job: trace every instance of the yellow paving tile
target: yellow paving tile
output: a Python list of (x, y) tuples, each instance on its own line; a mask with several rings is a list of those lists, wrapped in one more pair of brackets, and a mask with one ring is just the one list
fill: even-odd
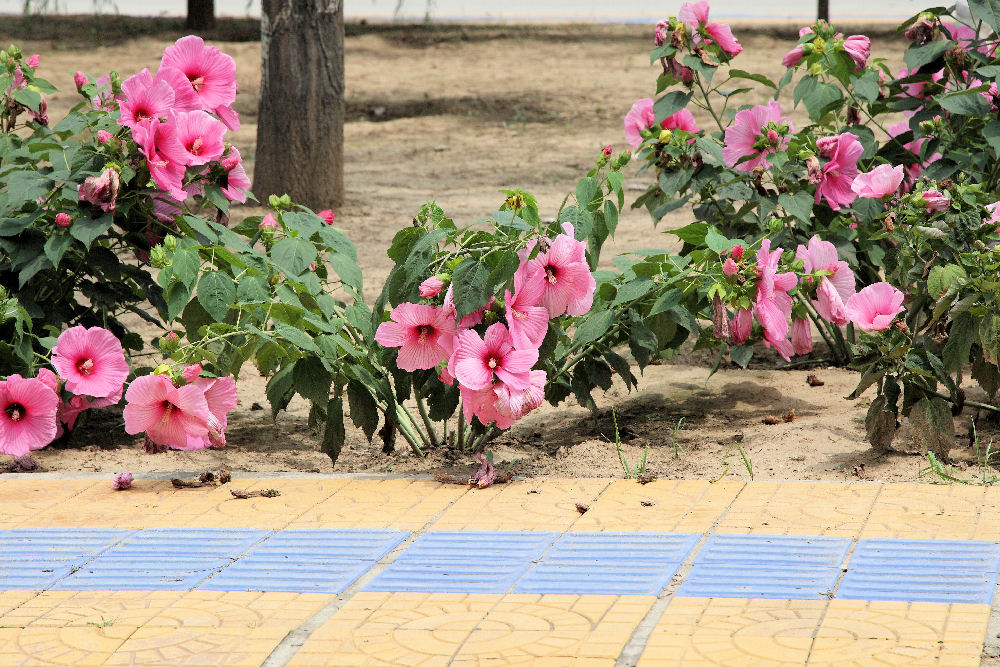
[(3, 622), (3, 616), (13, 610), (30, 600), (38, 594), (38, 591), (18, 590), (12, 591), (0, 591), (0, 627), (6, 627)]
[[(230, 484), (211, 489), (208, 493), (195, 495), (191, 501), (163, 517), (163, 525), (176, 526), (244, 528), (285, 528), (289, 523), (328, 499), (352, 481), (345, 478), (265, 478), (245, 480), (234, 479)], [(262, 497), (243, 499), (235, 498), (231, 493), (232, 489), (245, 490), (277, 489), (281, 494), (272, 498)]]
[(985, 499), (985, 488), (974, 486), (888, 483), (883, 485), (860, 536), (866, 538), (947, 539), (974, 539), (980, 522), (980, 515)]
[[(590, 506), (589, 510), (572, 526), (571, 531), (635, 531), (702, 533), (708, 531), (742, 489), (743, 482), (722, 481), (714, 483), (693, 480), (685, 481), (659, 480), (644, 485), (631, 480), (616, 480)], [(643, 505), (644, 501), (653, 505)]]
[(93, 625), (58, 627), (0, 628), (0, 664), (9, 667), (24, 665), (63, 665), (77, 667), (86, 667), (104, 664), (124, 642), (126, 638), (136, 631), (136, 627), (122, 624), (108, 626), (97, 626)]
[(813, 635), (827, 604), (826, 600), (790, 600), (673, 598), (651, 634), (639, 663), (639, 667), (656, 667), (667, 665), (725, 664), (729, 665), (790, 664), (803, 665), (808, 655)]
[(289, 664), (294, 666), (335, 665), (446, 665), (465, 640), (503, 596), (435, 593), (359, 593), (351, 599), (329, 620), (314, 632), (299, 650)]
[(581, 517), (577, 504), (589, 505), (609, 484), (609, 480), (597, 479), (583, 479), (577, 480), (548, 478), (517, 481), (480, 490), (471, 490), (456, 501), (430, 526), (431, 530), (538, 530), (565, 531)]
[(114, 665), (258, 665), (266, 658), (289, 632), (298, 627), (325, 606), (334, 596), (314, 594), (193, 591), (182, 595), (176, 602), (149, 620), (128, 637), (105, 664)]
[(466, 486), (446, 485), (427, 479), (353, 479), (324, 501), (319, 503), (291, 522), (288, 528), (392, 528), (404, 530), (415, 530), (421, 528), (467, 491)]
[(902, 665), (937, 664), (978, 665), (990, 612), (988, 605), (934, 603), (876, 602), (848, 600), (832, 600), (818, 630), (809, 661), (810, 665), (840, 664), (845, 665), (895, 664)]
[(859, 534), (880, 489), (878, 484), (824, 482), (755, 482), (747, 485), (726, 512), (716, 529), (717, 533), (816, 535), (853, 538)]
[(559, 664), (581, 664), (587, 662), (613, 665), (635, 628), (647, 613), (655, 600), (653, 596), (543, 595), (512, 594), (504, 597), (469, 635), (456, 655), (453, 665), (472, 665), (535, 664), (547, 659)]
[(119, 625), (137, 627), (148, 621), (183, 597), (184, 593), (175, 591), (47, 591), (41, 593), (0, 617), (0, 627), (31, 628), (43, 627), (54, 628), (76, 626), (109, 626)]
[(51, 524), (40, 524), (37, 517), (48, 508), (73, 505), (67, 501), (98, 483), (91, 479), (46, 479), (29, 476), (19, 477), (4, 475), (0, 480), (0, 506), (4, 510), (0, 514), (0, 530), (18, 527), (51, 527)]

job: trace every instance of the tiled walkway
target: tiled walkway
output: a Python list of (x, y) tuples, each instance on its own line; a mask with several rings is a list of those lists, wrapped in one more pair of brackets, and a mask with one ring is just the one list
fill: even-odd
[[(979, 665), (1000, 566), (1000, 488), (869, 483), (659, 481), (644, 485), (628, 480), (527, 480), (477, 491), (424, 479), (340, 477), (237, 479), (224, 488), (176, 489), (167, 481), (138, 479), (130, 492), (114, 492), (108, 479), (0, 475), (0, 666), (27, 664), (92, 665), (699, 665), (822, 664)], [(234, 499), (230, 488), (278, 488), (278, 498)]]

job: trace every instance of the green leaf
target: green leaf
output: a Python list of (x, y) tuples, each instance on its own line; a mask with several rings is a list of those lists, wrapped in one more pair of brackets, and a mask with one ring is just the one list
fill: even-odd
[(668, 230), (668, 233), (676, 235), (684, 241), (692, 245), (698, 246), (704, 244), (709, 228), (708, 223), (699, 222), (695, 222), (678, 229), (672, 230)]
[(575, 191), (577, 200), (580, 206), (584, 208), (588, 208), (598, 192), (599, 188), (598, 184), (595, 178), (589, 176), (580, 180), (577, 185)]
[(980, 322), (979, 335), (979, 340), (982, 351), (983, 357), (986, 361), (996, 366), (1000, 360), (1000, 315), (993, 313), (987, 313)]
[(911, 46), (904, 53), (904, 60), (909, 70), (914, 70), (932, 62), (940, 57), (952, 47), (952, 43), (946, 40), (936, 40), (921, 46)]
[(649, 313), (649, 318), (660, 313), (667, 312), (679, 304), (683, 297), (683, 293), (680, 289), (673, 288), (662, 294), (654, 304)]
[(896, 412), (887, 408), (887, 400), (885, 395), (879, 395), (872, 402), (866, 414), (865, 423), (867, 439), (876, 452), (883, 453), (890, 451), (892, 441), (896, 434), (898, 427)]
[(352, 287), (359, 293), (363, 290), (363, 275), (361, 270), (356, 261), (345, 255), (337, 253), (331, 253), (328, 258), (328, 262), (340, 278), (342, 282)]
[(942, 108), (953, 113), (962, 115), (979, 116), (987, 114), (990, 109), (990, 103), (987, 99), (977, 92), (960, 91), (936, 96), (935, 100)]
[(292, 375), (292, 386), (297, 393), (314, 404), (325, 405), (329, 401), (333, 376), (318, 357), (312, 356), (307, 356), (297, 360)]
[(167, 317), (168, 321), (173, 321), (181, 312), (190, 301), (191, 291), (184, 283), (178, 280), (175, 280), (170, 283), (163, 295), (167, 305)]
[(379, 419), (379, 414), (375, 400), (363, 384), (355, 380), (351, 380), (348, 385), (347, 391), (351, 420), (356, 426), (362, 430), (370, 443), (377, 428)]
[(54, 267), (58, 267), (62, 258), (65, 254), (72, 246), (74, 240), (72, 236), (65, 234), (53, 233), (46, 241), (44, 248), (45, 255)]
[(968, 0), (968, 8), (974, 17), (987, 23), (996, 32), (1000, 33), (1000, 3), (996, 0)]
[(607, 200), (604, 204), (604, 213), (605, 225), (610, 236), (613, 238), (618, 224), (619, 216), (619, 210), (611, 200)]
[(294, 278), (305, 272), (317, 257), (317, 252), (313, 244), (305, 238), (299, 236), (282, 239), (271, 248), (271, 258), (285, 273), (289, 277)]
[(291, 343), (302, 350), (310, 351), (316, 353), (320, 353), (312, 337), (297, 328), (281, 323), (276, 323), (274, 329), (274, 334), (279, 337)]
[(237, 295), (236, 285), (230, 276), (221, 271), (212, 271), (204, 274), (198, 283), (197, 296), (198, 301), (218, 323), (224, 320), (230, 307), (236, 303)]
[(936, 300), (940, 298), (958, 281), (964, 283), (967, 279), (967, 275), (964, 269), (960, 265), (954, 264), (948, 264), (933, 266), (928, 274), (927, 283), (928, 292), (931, 297)]
[(811, 216), (814, 203), (814, 198), (806, 191), (801, 190), (793, 194), (789, 193), (782, 193), (778, 199), (778, 203), (787, 211), (799, 220), (805, 223), (809, 223)]
[(642, 277), (624, 284), (619, 287), (612, 305), (615, 306), (642, 298), (657, 285), (650, 277)]
[(1000, 371), (995, 365), (990, 363), (983, 358), (981, 354), (977, 354), (973, 362), (971, 370), (971, 375), (975, 379), (986, 394), (992, 399), (1000, 388)]
[(728, 75), (732, 78), (746, 79), (761, 83), (773, 89), (777, 89), (777, 85), (772, 80), (761, 74), (754, 74), (738, 69), (731, 69)]
[(879, 79), (878, 70), (872, 69), (868, 69), (862, 76), (858, 77), (852, 76), (854, 90), (864, 99), (870, 102), (877, 101), (879, 93)]
[(995, 120), (992, 120), (983, 128), (982, 133), (983, 137), (996, 152), (1000, 155), (1000, 123)]
[(705, 245), (714, 252), (720, 254), (728, 250), (733, 246), (733, 242), (717, 231), (714, 227), (710, 227), (706, 233), (705, 240)]
[(467, 258), (460, 263), (453, 275), (453, 292), (458, 320), (467, 315), (486, 305), (490, 295), (487, 288), (490, 272), (489, 268), (478, 260), (471, 258)]
[(582, 347), (587, 344), (598, 339), (607, 332), (614, 320), (614, 313), (609, 310), (604, 310), (596, 313), (592, 312), (585, 316), (583, 323), (578, 326), (573, 337), (573, 343), (574, 347)]
[(742, 345), (729, 348), (729, 352), (731, 360), (743, 368), (746, 368), (750, 361), (753, 355), (753, 345)]
[(976, 337), (976, 323), (974, 319), (969, 313), (965, 312), (952, 322), (947, 341), (942, 353), (942, 360), (945, 368), (950, 372), (958, 371), (968, 362), (971, 349)]
[(329, 456), (332, 464), (336, 463), (346, 439), (346, 434), (343, 415), (343, 403), (342, 398), (338, 396), (329, 400), (326, 408), (327, 418), (320, 450)]
[(23, 88), (15, 91), (14, 98), (17, 102), (32, 110), (37, 112), (42, 99), (39, 93), (27, 88)]
[(69, 228), (71, 235), (82, 243), (88, 250), (94, 240), (107, 232), (113, 223), (112, 215), (106, 214), (96, 219), (85, 217), (81, 217), (74, 221)]
[(179, 249), (173, 253), (172, 262), (172, 271), (173, 275), (183, 282), (189, 289), (193, 288), (198, 278), (200, 267), (200, 257), (197, 251), (188, 249)]
[(629, 340), (629, 347), (633, 356), (636, 360), (640, 369), (645, 368), (656, 354), (658, 351), (658, 341), (654, 332), (644, 325), (640, 323), (636, 323), (632, 327)]
[(690, 92), (674, 91), (661, 96), (654, 104), (655, 123), (659, 124), (668, 117), (686, 107), (693, 94)]

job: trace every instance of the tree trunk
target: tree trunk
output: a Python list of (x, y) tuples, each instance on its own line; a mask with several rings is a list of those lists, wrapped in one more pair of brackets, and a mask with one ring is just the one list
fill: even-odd
[(343, 201), (344, 27), (342, 0), (262, 0), (261, 38), (262, 72), (253, 185), (253, 193), (263, 202), (270, 195), (288, 194), (296, 202), (317, 210), (338, 205)]
[(817, 19), (820, 20), (829, 21), (829, 0), (817, 0), (818, 3), (817, 8)]
[(214, 0), (187, 0), (187, 16), (185, 26), (188, 29), (194, 31), (201, 31), (211, 29), (215, 27), (215, 23)]

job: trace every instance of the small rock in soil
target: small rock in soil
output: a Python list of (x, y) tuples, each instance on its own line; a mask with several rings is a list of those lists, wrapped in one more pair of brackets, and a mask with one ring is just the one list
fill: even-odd
[(787, 423), (792, 422), (797, 418), (794, 408), (782, 415), (782, 419)]
[(815, 387), (824, 386), (825, 382), (821, 380), (814, 374), (811, 374), (807, 376), (806, 380), (809, 386)]
[(779, 417), (772, 415), (767, 415), (762, 419), (762, 423), (766, 425), (775, 425), (780, 423), (781, 421)]
[(29, 455), (24, 455), (13, 459), (9, 464), (8, 471), (14, 473), (40, 472), (42, 470), (39, 463)]
[(640, 484), (644, 485), (654, 481), (658, 478), (655, 473), (649, 473), (647, 474), (640, 474), (636, 476), (636, 481)]
[(259, 411), (264, 410), (264, 407), (258, 402), (253, 402), (250, 409), (253, 411)]
[(640, 503), (643, 507), (651, 507), (655, 505), (655, 502), (647, 500), (640, 501)]

